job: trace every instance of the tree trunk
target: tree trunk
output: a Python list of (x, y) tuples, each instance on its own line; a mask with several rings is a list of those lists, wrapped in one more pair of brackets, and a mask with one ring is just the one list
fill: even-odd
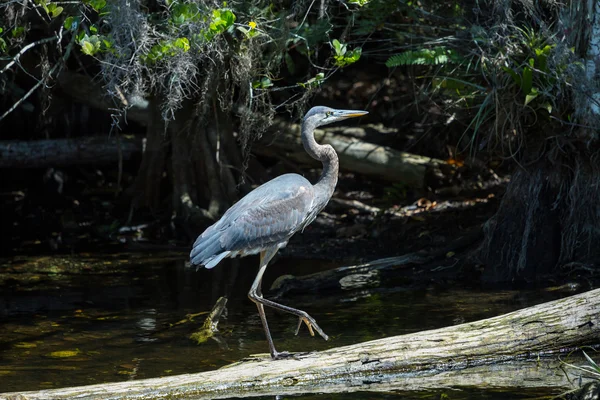
[(142, 208), (147, 208), (153, 213), (158, 212), (161, 199), (161, 184), (165, 170), (166, 152), (167, 143), (165, 139), (166, 129), (163, 121), (160, 117), (160, 108), (155, 99), (150, 101), (149, 108), (151, 111), (146, 131), (146, 145), (144, 151), (142, 160), (134, 184), (129, 188), (128, 193), (132, 198), (132, 211)]
[[(540, 150), (528, 149), (528, 160), (539, 160), (524, 168), (520, 167), (513, 176), (496, 214), (485, 226), (485, 239), (480, 253), (486, 266), (482, 278), (488, 282), (503, 282), (519, 280), (532, 281), (556, 272), (560, 265), (566, 273), (577, 270), (597, 271), (600, 258), (600, 249), (597, 245), (600, 241), (600, 209), (598, 205), (598, 183), (600, 179), (597, 145), (600, 122), (600, 87), (597, 82), (600, 75), (600, 2), (593, 0), (587, 0), (582, 2), (571, 2), (565, 6), (557, 24), (557, 37), (563, 38), (561, 45), (575, 48), (574, 53), (586, 58), (585, 73), (574, 86), (572, 101), (577, 124), (572, 127), (560, 126), (557, 135), (546, 141)], [(561, 131), (568, 129), (574, 130), (569, 134)]]
[(557, 359), (559, 355), (573, 350), (575, 346), (599, 344), (600, 330), (600, 289), (595, 290), (484, 320), (423, 332), (393, 337), (312, 353), (295, 354), (294, 357), (273, 361), (266, 355), (262, 358), (243, 361), (215, 371), (154, 379), (0, 395), (1, 400), (24, 398), (30, 399), (119, 399), (138, 398), (142, 397), (212, 399), (238, 397), (269, 396), (315, 392), (449, 389), (471, 388), (476, 385), (491, 388), (509, 388), (538, 387), (569, 388), (571, 384)]

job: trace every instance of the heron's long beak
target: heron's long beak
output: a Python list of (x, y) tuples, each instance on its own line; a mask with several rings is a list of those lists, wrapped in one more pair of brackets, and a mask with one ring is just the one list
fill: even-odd
[(345, 118), (343, 119), (350, 118), (363, 116), (369, 113), (367, 111), (359, 110), (337, 110), (334, 112), (334, 116), (340, 118)]

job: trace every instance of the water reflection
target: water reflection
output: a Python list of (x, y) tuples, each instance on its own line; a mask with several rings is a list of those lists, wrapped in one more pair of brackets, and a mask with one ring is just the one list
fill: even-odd
[[(154, 377), (212, 370), (253, 354), (266, 353), (268, 349), (256, 308), (246, 297), (258, 265), (254, 257), (228, 261), (213, 270), (185, 268), (183, 254), (142, 255), (137, 254), (87, 255), (41, 260), (13, 260), (2, 268), (0, 306), (0, 392), (49, 388)], [(445, 326), (492, 316), (559, 297), (560, 293), (503, 291), (483, 292), (477, 290), (428, 288), (415, 290), (399, 287), (375, 287), (364, 289), (292, 295), (277, 300), (304, 310), (313, 316), (331, 339), (327, 342), (318, 337), (311, 337), (304, 329), (295, 337), (296, 319), (292, 316), (267, 310), (271, 330), (277, 349), (292, 351), (320, 350), (378, 338)], [(205, 320), (203, 315), (190, 318), (190, 314), (209, 311), (220, 296), (228, 296), (227, 308), (219, 324), (220, 334), (200, 345), (190, 341), (189, 335), (200, 328)], [(305, 263), (296, 264), (282, 259), (267, 270), (263, 287), (268, 287), (276, 277), (302, 269), (305, 273), (333, 266), (311, 262), (311, 271), (305, 271)], [(371, 394), (364, 396), (345, 394), (344, 398), (363, 398), (384, 399), (389, 394)], [(302, 398), (337, 399), (336, 394)]]

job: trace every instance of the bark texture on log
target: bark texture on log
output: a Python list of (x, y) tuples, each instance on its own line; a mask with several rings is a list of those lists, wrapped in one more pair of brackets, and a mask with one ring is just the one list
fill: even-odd
[(87, 137), (29, 141), (0, 141), (0, 168), (40, 168), (52, 166), (117, 163), (119, 159), (119, 145), (123, 160), (128, 160), (140, 152), (143, 147), (144, 139), (129, 135), (122, 135), (119, 143), (118, 137), (95, 136)]
[(598, 343), (600, 339), (600, 289), (584, 293), (484, 320), (428, 331), (376, 340), (315, 353), (297, 354), (292, 358), (273, 361), (268, 358), (246, 360), (215, 371), (145, 380), (0, 395), (0, 399), (69, 399), (181, 398), (185, 396), (197, 399), (210, 399), (313, 392), (375, 390), (407, 390), (471, 387), (484, 384), (487, 388), (530, 385), (540, 387), (564, 387), (568, 384), (563, 372), (552, 362), (560, 352), (568, 351), (575, 346)]

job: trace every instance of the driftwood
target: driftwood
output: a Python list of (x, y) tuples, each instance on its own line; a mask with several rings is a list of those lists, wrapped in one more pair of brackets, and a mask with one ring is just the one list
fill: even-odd
[(424, 250), (399, 256), (390, 257), (350, 266), (345, 266), (301, 276), (283, 275), (276, 279), (270, 287), (270, 296), (278, 298), (289, 292), (305, 293), (312, 291), (338, 289), (347, 290), (380, 285), (380, 283), (395, 275), (398, 268), (403, 268), (408, 265), (428, 263), (445, 256), (450, 252), (457, 251), (469, 246), (483, 237), (483, 230), (479, 227), (473, 229), (451, 243), (447, 246), (433, 250)]
[(128, 160), (136, 154), (141, 152), (143, 147), (143, 139), (129, 135), (121, 135), (120, 138), (116, 137), (97, 136), (73, 138), (27, 141), (0, 141), (0, 168), (38, 168), (62, 165), (101, 164), (115, 163), (119, 161), (119, 152), (124, 160)]
[[(424, 187), (427, 172), (437, 169), (446, 162), (439, 160), (400, 151), (384, 146), (368, 143), (354, 137), (333, 133), (328, 130), (317, 129), (314, 136), (320, 144), (329, 144), (337, 151), (342, 169), (379, 179), (394, 182), (400, 182), (404, 185), (420, 188)], [(269, 130), (271, 134), (265, 135), (258, 145), (253, 146), (253, 151), (260, 155), (280, 158), (282, 157), (294, 163), (315, 165), (315, 161), (305, 152), (302, 146), (300, 132), (300, 125), (277, 121)], [(275, 137), (272, 133), (279, 133)]]
[(529, 387), (568, 388), (570, 383), (556, 361), (559, 355), (582, 345), (597, 345), (600, 341), (600, 289), (599, 289), (487, 319), (434, 330), (376, 340), (314, 353), (296, 354), (294, 358), (271, 361), (268, 356), (246, 360), (214, 371), (161, 378), (30, 392), (1, 394), (0, 399), (86, 399), (179, 398), (210, 399), (318, 392), (445, 389), (484, 386), (488, 388)]

